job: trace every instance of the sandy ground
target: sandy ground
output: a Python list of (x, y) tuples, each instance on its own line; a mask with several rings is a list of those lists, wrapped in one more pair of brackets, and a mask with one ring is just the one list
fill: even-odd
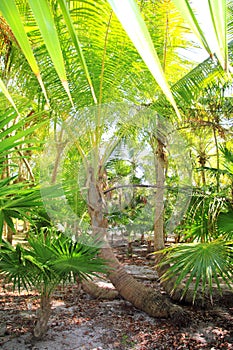
[[(191, 322), (189, 326), (180, 328), (174, 325), (172, 320), (158, 319), (152, 318), (135, 308), (128, 302), (119, 297), (113, 301), (93, 299), (88, 295), (77, 285), (69, 285), (64, 287), (60, 286), (53, 295), (52, 311), (47, 332), (43, 340), (35, 341), (32, 336), (33, 328), (36, 320), (39, 303), (38, 294), (24, 292), (20, 294), (12, 292), (10, 286), (0, 287), (0, 349), (7, 350), (90, 350), (126, 350), (185, 349), (193, 350), (198, 349), (214, 350), (223, 349), (233, 349), (233, 297), (221, 300), (210, 309), (206, 310), (183, 305), (184, 310), (189, 313)], [(136, 259), (125, 259), (124, 263), (129, 264), (128, 270), (134, 273), (142, 282), (155, 288), (160, 289), (157, 278), (154, 278), (148, 262)], [(146, 270), (141, 269), (146, 264)], [(133, 265), (137, 265), (134, 269)]]

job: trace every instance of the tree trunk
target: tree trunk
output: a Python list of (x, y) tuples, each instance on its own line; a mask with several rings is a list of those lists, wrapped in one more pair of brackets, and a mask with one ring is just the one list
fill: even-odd
[(164, 147), (165, 147), (161, 140), (157, 138), (156, 161), (156, 182), (157, 188), (155, 196), (155, 206), (154, 229), (154, 250), (157, 251), (164, 249), (165, 245), (164, 244), (164, 197), (165, 175), (167, 161), (166, 163), (166, 157)]
[[(107, 241), (104, 241), (105, 245), (100, 254), (103, 259), (107, 260), (110, 271), (108, 276), (110, 280), (122, 297), (133, 304), (137, 308), (145, 312), (151, 316), (161, 318), (173, 318), (174, 322), (181, 324), (186, 323), (188, 319), (185, 313), (180, 306), (173, 304), (168, 297), (153, 289), (137, 281), (135, 278), (128, 274), (115, 256)], [(103, 240), (106, 234), (107, 222), (103, 215), (103, 208), (104, 204), (100, 188), (97, 181), (95, 181), (93, 168), (89, 168), (87, 183), (88, 183), (88, 205), (91, 222), (94, 235), (96, 235)]]
[(39, 314), (38, 321), (37, 319), (36, 325), (33, 332), (34, 337), (38, 339), (42, 338), (45, 333), (46, 333), (47, 329), (48, 322), (51, 314), (51, 303), (50, 298), (46, 293), (42, 293), (41, 298)]
[(113, 300), (120, 295), (119, 294), (115, 289), (105, 288), (101, 287), (94, 283), (89, 280), (83, 280), (82, 283), (82, 287), (84, 291), (93, 297), (97, 299), (102, 299)]
[[(155, 206), (154, 233), (154, 250), (157, 252), (165, 248), (164, 229), (164, 198), (165, 178), (167, 163), (165, 151), (165, 145), (160, 138), (156, 138), (157, 147), (155, 152), (156, 176), (156, 181), (157, 189), (155, 197)], [(162, 254), (156, 254), (156, 261), (157, 265), (156, 270), (160, 278), (160, 283), (163, 288), (170, 297), (175, 301), (181, 302), (181, 298), (186, 303), (193, 303), (193, 292), (190, 288), (182, 298), (184, 289), (184, 284), (180, 284), (174, 291), (173, 288), (175, 282), (175, 278), (170, 280), (162, 281), (161, 279), (162, 275), (166, 272), (170, 265), (163, 265), (163, 267), (159, 266), (159, 262), (160, 262), (163, 256)], [(201, 294), (197, 296), (196, 301), (199, 304), (203, 304), (205, 299)], [(154, 146), (153, 140), (151, 142)]]
[(181, 307), (172, 303), (168, 297), (136, 280), (136, 279), (127, 273), (123, 265), (121, 265), (110, 247), (102, 248), (101, 257), (108, 260), (108, 265), (112, 271), (110, 272), (108, 277), (119, 293), (124, 299), (130, 302), (137, 308), (145, 312), (149, 315), (154, 317), (163, 318), (172, 318), (175, 323), (182, 324), (187, 321), (187, 316)]
[(8, 241), (11, 245), (13, 241), (13, 233), (14, 233), (10, 226), (9, 227), (6, 223), (6, 237), (7, 243)]

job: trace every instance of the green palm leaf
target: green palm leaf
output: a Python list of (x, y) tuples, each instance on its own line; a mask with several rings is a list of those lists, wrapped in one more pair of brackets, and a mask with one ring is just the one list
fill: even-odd
[(200, 287), (203, 294), (207, 292), (212, 299), (213, 289), (213, 283), (215, 282), (219, 291), (221, 292), (222, 285), (221, 287), (222, 280), (230, 288), (232, 288), (232, 281), (233, 271), (231, 262), (233, 251), (232, 244), (233, 242), (226, 242), (218, 240), (206, 243), (201, 243), (183, 244), (169, 248), (164, 250), (165, 256), (161, 263), (162, 266), (167, 264), (171, 265), (163, 275), (161, 280), (165, 281), (171, 279), (175, 281), (173, 287), (173, 291), (184, 281), (184, 288), (182, 298), (193, 284), (194, 288), (192, 290), (194, 303), (199, 289)]
[(232, 240), (233, 238), (233, 209), (229, 209), (229, 211), (227, 212), (221, 212), (218, 217), (217, 220), (217, 222), (218, 228), (220, 232), (226, 240)]
[(215, 37), (216, 44), (217, 42), (216, 49), (216, 54), (223, 68), (224, 68), (227, 72), (229, 68), (228, 65), (228, 53), (227, 30), (227, 4), (226, 0), (208, 0), (212, 21), (216, 38)]
[[(201, 28), (199, 22), (198, 13), (196, 16), (188, 0), (173, 0), (175, 4), (180, 11), (183, 17), (189, 24), (194, 33), (201, 44), (207, 51), (212, 58), (214, 52), (212, 51), (211, 47), (215, 47), (215, 52), (222, 67), (226, 70), (228, 69), (228, 59), (227, 36), (227, 18), (226, 14), (227, 10), (226, 0), (208, 0), (210, 16), (209, 26), (214, 34), (214, 35), (211, 39), (207, 37)], [(206, 16), (204, 20), (208, 21), (208, 16)]]
[[(3, 115), (0, 124), (0, 152), (1, 156), (0, 161), (0, 174), (4, 176), (5, 162), (6, 159), (17, 160), (18, 154), (17, 146), (21, 145), (21, 152), (31, 148), (31, 144), (39, 141), (34, 139), (31, 135), (42, 125), (48, 122), (46, 119), (35, 124), (34, 119), (41, 114), (32, 113), (32, 116), (28, 115), (28, 107), (32, 108), (26, 104), (23, 108), (19, 105), (19, 110), (21, 114), (20, 118), (12, 108), (7, 109)], [(41, 197), (39, 189), (35, 187), (31, 188), (32, 183), (14, 183), (18, 175), (14, 176), (9, 176), (0, 180), (0, 237), (1, 239), (4, 221), (14, 231), (14, 227), (13, 218), (27, 219), (30, 221), (30, 213), (32, 214), (38, 206), (42, 205)], [(41, 147), (33, 147), (38, 150)], [(13, 167), (13, 162), (11, 162), (11, 167)], [(30, 147), (26, 146), (30, 143)], [(18, 166), (15, 167), (18, 171)]]
[(77, 36), (75, 30), (69, 11), (66, 4), (64, 0), (58, 0), (58, 2), (60, 6), (69, 32), (74, 44), (79, 56), (82, 63), (83, 68), (87, 78), (93, 98), (94, 102), (97, 103), (97, 99), (95, 93), (92, 81), (88, 69), (81, 45)]
[(64, 88), (68, 95), (72, 104), (72, 100), (67, 80), (65, 66), (60, 44), (58, 35), (53, 17), (47, 1), (45, 0), (36, 1), (32, 0), (29, 0), (30, 5), (36, 20), (42, 36), (55, 68), (62, 83)]
[(211, 56), (213, 55), (212, 51), (209, 46), (209, 44), (205, 36), (193, 11), (188, 0), (173, 0), (173, 1), (179, 10), (186, 21), (188, 22), (194, 33), (200, 42)]
[(122, 1), (116, 0), (108, 0), (108, 1), (128, 35), (138, 51), (151, 73), (174, 108), (178, 117), (180, 118), (180, 114), (168, 84), (165, 77), (162, 67), (155, 49), (150, 35), (146, 25), (143, 19), (136, 1), (132, 0), (126, 0)]
[(20, 288), (30, 288), (35, 287), (40, 290), (47, 290), (50, 294), (56, 285), (62, 281), (71, 280), (74, 276), (78, 275), (80, 279), (85, 279), (99, 272), (103, 273), (107, 273), (107, 267), (104, 260), (98, 257), (99, 248), (88, 246), (78, 242), (74, 242), (68, 237), (63, 234), (58, 234), (52, 230), (46, 232), (42, 232), (37, 235), (31, 235), (28, 241), (29, 245), (25, 247), (18, 245), (14, 247), (7, 243), (2, 243), (0, 251), (0, 273), (7, 277), (8, 281), (12, 281), (14, 286)]
[(25, 56), (32, 70), (36, 76), (38, 80), (47, 101), (48, 103), (48, 100), (45, 88), (43, 82), (41, 78), (40, 71), (35, 58), (30, 44), (26, 33), (18, 10), (14, 0), (0, 0), (0, 10), (2, 14), (8, 23), (15, 37)]
[(60, 276), (68, 276), (71, 272), (85, 278), (98, 272), (106, 273), (107, 269), (104, 265), (104, 261), (97, 256), (98, 248), (90, 245), (88, 246), (77, 242), (73, 242), (72, 239), (63, 234), (53, 234), (50, 231), (47, 235), (40, 234), (36, 239), (32, 236), (29, 240), (30, 245), (33, 249), (37, 258), (47, 263), (50, 269)]
[(8, 282), (13, 282), (13, 289), (17, 288), (19, 292), (23, 288), (27, 289), (33, 286), (34, 282), (33, 271), (33, 266), (30, 262), (25, 260), (23, 256), (25, 249), (18, 245), (15, 247), (6, 242), (1, 244), (0, 255), (0, 274), (4, 276)]

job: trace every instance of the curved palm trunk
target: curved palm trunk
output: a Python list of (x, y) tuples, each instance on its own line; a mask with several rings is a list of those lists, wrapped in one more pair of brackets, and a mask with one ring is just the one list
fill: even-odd
[(157, 291), (152, 288), (146, 286), (142, 283), (138, 282), (135, 278), (128, 274), (124, 268), (115, 256), (111, 248), (107, 247), (102, 249), (101, 253), (101, 257), (108, 260), (108, 265), (113, 270), (109, 274), (109, 278), (121, 296), (126, 300), (130, 302), (137, 308), (145, 312), (149, 315), (154, 317), (163, 318), (167, 318), (171, 317), (174, 321), (181, 324), (187, 321), (186, 315), (181, 307), (172, 303), (170, 299), (166, 296)]
[[(168, 297), (153, 289), (146, 286), (127, 273), (126, 271), (115, 256), (109, 244), (105, 241), (105, 246), (101, 251), (101, 257), (108, 261), (108, 265), (110, 269), (109, 278), (112, 283), (123, 298), (130, 302), (139, 309), (154, 317), (165, 318), (171, 317), (176, 322), (180, 324), (187, 321), (186, 315), (180, 306), (173, 304)], [(103, 240), (106, 232), (107, 222), (103, 215), (103, 201), (100, 188), (94, 178), (94, 174), (93, 169), (89, 169), (89, 177), (88, 182), (89, 186), (88, 195), (88, 206), (94, 235), (101, 238)]]

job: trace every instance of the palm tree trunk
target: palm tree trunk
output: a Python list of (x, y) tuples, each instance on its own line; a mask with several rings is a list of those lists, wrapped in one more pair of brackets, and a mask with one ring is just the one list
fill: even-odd
[(108, 260), (108, 264), (111, 270), (108, 277), (119, 293), (124, 299), (130, 302), (137, 308), (147, 313), (148, 315), (159, 318), (172, 318), (175, 323), (181, 324), (187, 321), (187, 318), (185, 313), (181, 307), (172, 303), (168, 297), (136, 280), (135, 278), (127, 273), (123, 265), (121, 265), (110, 247), (104, 247), (101, 252), (101, 257)]
[[(128, 274), (115, 256), (107, 241), (105, 240), (105, 245), (100, 254), (103, 259), (107, 260), (110, 271), (108, 277), (119, 293), (124, 299), (132, 303), (137, 308), (145, 312), (152, 317), (164, 318), (172, 317), (175, 322), (181, 324), (188, 321), (186, 315), (181, 307), (172, 303), (168, 297), (153, 289), (137, 281), (135, 278)], [(88, 186), (88, 206), (94, 235), (103, 239), (105, 237), (107, 225), (107, 221), (103, 215), (103, 200), (98, 182), (94, 180), (94, 171), (90, 167), (89, 171)]]
[(36, 325), (33, 332), (34, 337), (38, 339), (42, 338), (45, 333), (46, 333), (47, 329), (48, 322), (51, 314), (51, 303), (50, 296), (46, 293), (42, 293), (41, 298), (39, 314), (39, 317), (36, 323)]

